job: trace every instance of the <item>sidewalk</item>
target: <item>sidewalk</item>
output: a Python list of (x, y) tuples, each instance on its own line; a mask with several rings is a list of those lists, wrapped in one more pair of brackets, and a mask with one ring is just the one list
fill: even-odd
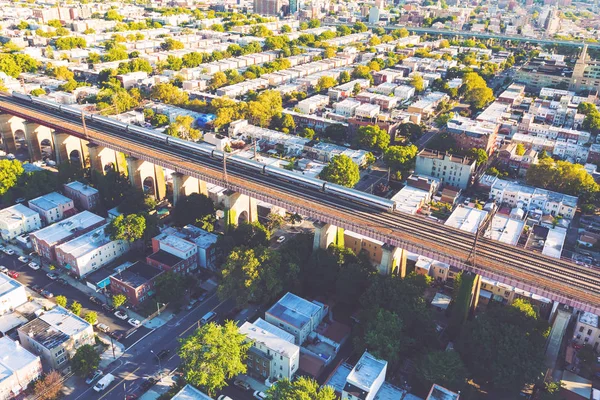
[(252, 389), (252, 390), (257, 391), (255, 390), (261, 391), (266, 393), (268, 389), (264, 382), (261, 382), (249, 376), (240, 374), (234, 379), (244, 381), (249, 384)]
[[(123, 354), (125, 350), (124, 345), (117, 341), (113, 340), (111, 344), (111, 338), (103, 333), (98, 333), (97, 335), (100, 340), (109, 346), (106, 349), (100, 356), (99, 369), (103, 370), (116, 360), (120, 358)], [(114, 354), (112, 353), (114, 348)]]

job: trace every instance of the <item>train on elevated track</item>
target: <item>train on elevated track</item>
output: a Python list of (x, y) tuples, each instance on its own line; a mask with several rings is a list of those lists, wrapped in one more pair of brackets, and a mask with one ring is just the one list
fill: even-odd
[[(224, 152), (215, 149), (211, 145), (180, 139), (149, 129), (126, 123), (97, 114), (85, 114), (82, 110), (72, 107), (18, 92), (13, 92), (12, 97), (20, 101), (32, 103), (74, 118), (84, 118), (93, 123), (113, 129), (120, 129), (129, 133), (164, 144), (168, 146), (223, 161)], [(237, 155), (227, 156), (227, 163), (258, 172), (262, 174), (276, 177), (283, 180), (296, 183), (302, 186), (313, 188), (331, 194), (384, 211), (395, 211), (395, 205), (394, 201), (325, 181), (281, 168), (265, 164)]]

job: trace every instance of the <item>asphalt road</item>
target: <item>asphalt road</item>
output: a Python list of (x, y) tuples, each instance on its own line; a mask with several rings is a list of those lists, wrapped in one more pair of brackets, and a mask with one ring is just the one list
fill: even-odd
[[(177, 352), (179, 345), (179, 340), (188, 336), (198, 327), (198, 320), (209, 311), (214, 310), (218, 313), (217, 321), (222, 322), (223, 317), (234, 307), (234, 302), (230, 300), (221, 302), (215, 293), (190, 311), (183, 311), (164, 326), (150, 331), (127, 348), (121, 357), (109, 366), (104, 372), (113, 374), (116, 378), (115, 382), (103, 392), (97, 393), (83, 381), (69, 392), (68, 397), (74, 400), (103, 399), (124, 399), (126, 395), (142, 394), (140, 387), (146, 377), (158, 377), (161, 371), (164, 377), (177, 367), (180, 361)], [(156, 357), (151, 351), (157, 353), (165, 349), (171, 350), (170, 356), (159, 363)], [(235, 397), (236, 400), (242, 397)]]

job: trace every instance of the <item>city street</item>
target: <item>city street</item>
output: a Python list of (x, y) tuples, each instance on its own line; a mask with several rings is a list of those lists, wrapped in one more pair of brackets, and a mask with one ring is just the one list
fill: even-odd
[[(198, 326), (198, 322), (203, 315), (212, 310), (216, 311), (218, 315), (217, 321), (222, 323), (222, 317), (235, 307), (233, 301), (220, 301), (215, 293), (190, 311), (183, 311), (164, 326), (154, 330), (150, 330), (143, 336), (127, 347), (122, 357), (117, 360), (106, 369), (104, 373), (112, 373), (116, 378), (115, 382), (104, 392), (97, 393), (81, 379), (79, 384), (73, 388), (67, 388), (63, 391), (72, 399), (76, 400), (99, 399), (124, 399), (126, 395), (141, 395), (140, 387), (145, 377), (159, 377), (160, 371), (165, 376), (175, 369), (179, 364), (179, 359), (176, 353), (179, 346), (179, 340), (191, 334)], [(156, 354), (165, 349), (170, 350), (170, 357), (159, 362), (151, 350)]]

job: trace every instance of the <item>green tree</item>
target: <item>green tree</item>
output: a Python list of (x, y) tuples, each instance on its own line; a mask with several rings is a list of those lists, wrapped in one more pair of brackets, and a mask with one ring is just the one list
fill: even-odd
[(176, 40), (172, 38), (166, 38), (164, 42), (161, 44), (161, 48), (166, 51), (177, 50), (183, 49), (185, 47), (183, 43), (180, 41)]
[(487, 85), (484, 79), (480, 75), (475, 72), (468, 72), (463, 77), (463, 84), (460, 89), (460, 92), (464, 94), (464, 100), (476, 109), (481, 109), (489, 103), (494, 100), (493, 92)]
[(433, 384), (438, 384), (446, 388), (456, 392), (461, 391), (465, 385), (468, 372), (459, 355), (456, 351), (434, 351), (425, 355), (417, 362), (415, 378), (417, 379), (418, 385), (422, 390), (429, 390)]
[(70, 306), (69, 308), (72, 313), (78, 316), (80, 315), (82, 308), (82, 304), (76, 301), (73, 301)]
[(523, 144), (522, 143), (518, 143), (515, 150), (516, 155), (521, 156), (525, 154), (525, 150), (526, 150)]
[(386, 310), (379, 310), (375, 316), (366, 323), (365, 336), (355, 341), (355, 348), (359, 353), (367, 350), (376, 357), (384, 359), (394, 366), (399, 361), (401, 352), (405, 351), (404, 347), (406, 342), (403, 336), (403, 327), (402, 322), (398, 316), (394, 313)]
[(486, 151), (482, 149), (477, 148), (473, 148), (469, 151), (468, 156), (475, 160), (476, 160), (476, 165), (479, 166), (486, 163), (488, 160), (488, 155)]
[(142, 238), (146, 227), (146, 220), (141, 214), (130, 214), (125, 216), (121, 215), (112, 220), (106, 228), (108, 234), (112, 240), (122, 240), (130, 242), (133, 242)]
[(65, 296), (61, 295), (57, 296), (54, 299), (57, 305), (62, 307), (65, 308), (66, 308), (67, 304), (67, 299)]
[(328, 76), (324, 76), (320, 77), (316, 85), (315, 86), (315, 90), (316, 92), (320, 92), (335, 86), (337, 85), (337, 82), (335, 78)]
[(316, 19), (311, 19), (308, 23), (308, 27), (312, 29), (317, 28), (321, 26), (321, 24), (320, 20)]
[(117, 295), (113, 295), (111, 300), (114, 307), (117, 308), (121, 307), (123, 305), (127, 302), (127, 298), (125, 295), (121, 294), (115, 294)]
[(291, 382), (286, 379), (277, 381), (267, 392), (267, 400), (334, 400), (337, 398), (334, 390), (331, 386), (320, 386), (314, 379), (306, 377), (301, 377)]
[(124, 17), (117, 12), (117, 10), (113, 9), (109, 9), (105, 14), (104, 19), (110, 21), (116, 21), (120, 22), (122, 21)]
[(353, 187), (360, 180), (359, 167), (351, 158), (345, 155), (335, 155), (330, 161), (328, 165), (324, 167), (319, 176), (321, 179), (347, 187)]
[(387, 148), (384, 154), (383, 159), (386, 165), (390, 168), (395, 171), (405, 171), (409, 169), (413, 162), (418, 152), (418, 148), (414, 145), (410, 145), (406, 146), (391, 146)]
[(84, 320), (85, 320), (92, 325), (95, 325), (98, 321), (97, 313), (93, 311), (92, 311), (85, 313)]
[(76, 352), (71, 361), (71, 366), (73, 371), (77, 376), (81, 377), (85, 377), (89, 375), (97, 369), (100, 361), (100, 357), (92, 345), (86, 344), (78, 347)]
[(419, 74), (414, 73), (412, 76), (409, 83), (415, 90), (418, 94), (419, 93), (425, 90), (425, 83), (423, 77)]
[(34, 89), (29, 93), (33, 96), (38, 97), (46, 94), (45, 90), (42, 88), (38, 88)]
[(156, 299), (161, 303), (165, 303), (177, 302), (181, 303), (185, 301), (183, 295), (191, 286), (188, 278), (181, 274), (170, 271), (158, 275), (155, 285), (156, 291)]
[(261, 246), (267, 247), (270, 239), (270, 233), (263, 225), (258, 222), (254, 222), (250, 223), (240, 223), (229, 235), (232, 239), (235, 246), (245, 246), (251, 248), (255, 248)]
[(369, 29), (368, 28), (364, 23), (360, 22), (356, 22), (353, 26), (353, 31), (356, 32), (365, 32)]
[(325, 137), (337, 142), (340, 142), (346, 139), (346, 129), (343, 125), (339, 124), (333, 124), (326, 127), (322, 135)]
[(339, 76), (338, 79), (339, 84), (343, 84), (349, 82), (351, 79), (350, 73), (347, 71), (342, 71)]
[(193, 127), (195, 124), (194, 117), (187, 115), (185, 116), (177, 116), (175, 122), (171, 123), (165, 131), (166, 134), (172, 136), (182, 139), (195, 141), (201, 138), (201, 132)]
[(313, 129), (309, 128), (304, 128), (299, 132), (299, 136), (309, 139), (313, 139), (314, 135), (315, 137), (315, 132)]
[(176, 105), (186, 104), (188, 101), (188, 94), (175, 86), (169, 83), (161, 83), (153, 86), (151, 94), (151, 98), (155, 99), (164, 103)]
[(205, 195), (196, 193), (190, 195), (179, 199), (172, 212), (173, 223), (178, 226), (183, 226), (190, 224), (202, 227), (207, 217), (213, 216), (215, 209), (213, 201)]
[(193, 334), (182, 340), (179, 355), (181, 359), (181, 366), (186, 382), (205, 389), (211, 396), (227, 385), (227, 381), (240, 374), (246, 373), (245, 359), (252, 342), (247, 342), (245, 336), (239, 332), (237, 325), (231, 321), (227, 321), (224, 326), (211, 323), (205, 325), (196, 330)]
[(389, 133), (385, 130), (376, 125), (369, 125), (367, 126), (363, 126), (358, 129), (357, 136), (357, 143), (360, 148), (370, 150), (375, 150), (384, 151), (388, 148), (390, 141), (390, 137)]
[(210, 88), (214, 90), (226, 85), (228, 82), (227, 77), (224, 72), (218, 71), (212, 77), (209, 84)]
[(600, 190), (600, 186), (595, 182), (593, 178), (584, 168), (582, 164), (574, 164), (567, 161), (555, 161), (550, 158), (545, 158), (530, 167), (527, 172), (526, 179), (528, 184), (550, 190), (575, 196), (579, 196), (585, 202), (595, 198)]
[(445, 113), (440, 113), (435, 119), (435, 124), (440, 128), (442, 128), (446, 126), (449, 121), (453, 119), (455, 115), (454, 114), (453, 112), (449, 112)]
[(540, 318), (535, 309), (526, 301), (518, 299), (512, 305), (491, 307), (485, 312), (466, 324), (457, 343), (457, 348), (469, 370), (478, 381), (489, 383), (491, 387), (504, 390), (517, 392), (526, 384), (533, 383), (539, 378), (544, 370), (544, 351), (548, 328), (547, 322)]
[(566, 400), (564, 396), (563, 396), (560, 389), (564, 386), (561, 381), (555, 381), (553, 382), (544, 382), (544, 388), (539, 393), (539, 400)]
[(17, 184), (19, 178), (24, 172), (21, 162), (17, 160), (5, 160), (0, 160), (0, 196), (4, 196), (7, 192)]

